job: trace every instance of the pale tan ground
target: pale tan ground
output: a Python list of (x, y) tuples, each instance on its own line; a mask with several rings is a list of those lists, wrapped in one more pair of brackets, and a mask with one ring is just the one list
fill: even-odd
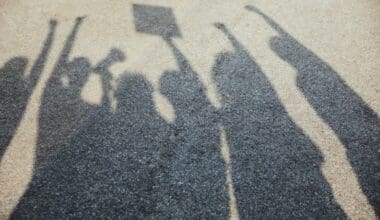
[[(44, 72), (30, 98), (22, 120), (0, 164), (0, 218), (7, 218), (27, 188), (33, 172), (34, 156), (38, 127), (38, 115), (41, 99), (47, 79), (51, 73), (63, 44), (77, 16), (87, 16), (80, 30), (71, 57), (85, 56), (95, 65), (115, 46), (126, 53), (126, 60), (122, 63), (114, 65), (112, 69), (115, 78), (126, 71), (143, 74), (156, 88), (154, 96), (157, 109), (169, 123), (175, 119), (175, 112), (168, 102), (158, 91), (158, 80), (165, 70), (176, 69), (176, 65), (170, 50), (159, 37), (135, 32), (131, 4), (136, 3), (172, 7), (183, 36), (174, 41), (188, 58), (207, 89), (209, 98), (216, 107), (221, 106), (212, 78), (212, 68), (217, 54), (223, 51), (230, 50), (231, 46), (224, 36), (212, 25), (216, 22), (225, 23), (256, 60), (272, 83), (282, 102), (295, 122), (322, 152), (325, 160), (322, 171), (333, 190), (335, 198), (348, 216), (354, 219), (376, 219), (374, 212), (360, 189), (357, 179), (347, 159), (344, 147), (331, 129), (317, 114), (306, 100), (295, 84), (295, 70), (275, 54), (268, 45), (269, 38), (276, 34), (261, 17), (243, 8), (252, 3), (279, 23), (284, 29), (334, 68), (353, 90), (363, 98), (375, 112), (380, 113), (380, 2), (376, 0), (323, 0), (319, 1), (307, 0), (270, 1), (266, 0), (236, 0), (232, 1), (218, 0), (201, 1), (153, 0), (120, 1), (112, 0), (105, 1), (51, 0), (30, 1), (12, 0), (7, 1), (1, 0), (0, 5), (0, 66), (16, 55), (29, 57), (29, 68), (37, 57), (47, 32), (49, 20), (53, 18), (58, 20), (56, 38)], [(100, 103), (100, 80), (94, 74), (81, 95), (84, 99), (92, 103)], [(226, 171), (230, 194), (231, 218), (238, 218), (231, 179), (231, 169)], [(221, 146), (223, 155), (227, 164), (231, 163), (228, 153), (228, 140), (222, 135)]]

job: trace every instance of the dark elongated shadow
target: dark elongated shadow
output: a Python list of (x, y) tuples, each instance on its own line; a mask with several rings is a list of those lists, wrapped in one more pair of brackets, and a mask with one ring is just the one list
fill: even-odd
[(230, 148), (232, 163), (232, 175), (240, 217), (243, 219), (276, 217), (287, 218), (304, 218), (308, 217), (327, 218), (341, 218), (346, 216), (335, 202), (330, 188), (322, 174), (320, 169), (323, 159), (320, 152), (302, 132), (292, 120), (281, 103), (270, 82), (254, 59), (226, 27), (223, 23), (215, 25), (228, 38), (234, 48), (234, 51), (219, 54), (213, 69), (215, 82), (222, 98), (223, 106), (221, 110), (222, 122), (225, 128)]
[(28, 60), (26, 57), (16, 57), (9, 60), (0, 71), (0, 139), (0, 161), (17, 128), (25, 110), (29, 98), (38, 81), (43, 70), (53, 42), (57, 22), (55, 20), (51, 20), (49, 26), (49, 31), (40, 53), (33, 66), (29, 74), (25, 75), (25, 70)]
[(161, 93), (166, 96), (173, 105), (176, 113), (176, 118), (173, 126), (174, 133), (173, 140), (175, 143), (172, 150), (172, 155), (169, 159), (169, 186), (166, 186), (169, 190), (168, 194), (171, 199), (168, 208), (173, 217), (178, 218), (187, 218), (204, 219), (214, 218), (223, 219), (228, 217), (228, 198), (225, 175), (226, 167), (220, 152), (220, 142), (219, 117), (216, 111), (206, 96), (203, 86), (197, 77), (197, 73), (192, 68), (188, 60), (168, 37), (166, 40), (175, 57), (179, 69), (175, 71), (168, 71), (164, 73), (160, 81)]
[(48, 154), (50, 150), (63, 143), (76, 127), (81, 119), (88, 113), (90, 109), (95, 107), (82, 100), (80, 95), (83, 87), (87, 81), (92, 70), (90, 61), (84, 57), (77, 57), (72, 60), (68, 59), (74, 44), (76, 36), (85, 17), (78, 17), (76, 20), (71, 32), (68, 36), (54, 69), (48, 81), (45, 89), (42, 98), (39, 116), (39, 126), (37, 150), (37, 163), (41, 161), (44, 156)]
[(248, 9), (262, 16), (267, 23), (278, 33), (278, 36), (271, 38), (270, 43), (271, 48), (278, 56), (291, 65), (297, 70), (297, 85), (317, 112), (321, 118), (329, 124), (346, 148), (347, 155), (353, 169), (356, 173), (360, 184), (371, 205), (375, 208), (377, 215), (380, 215), (380, 154), (380, 121), (376, 113), (363, 101), (361, 97), (352, 90), (332, 67), (310, 50), (304, 46), (288, 33), (278, 24), (272, 19), (253, 6), (247, 6)]
[(135, 4), (133, 8), (134, 19), (136, 31), (160, 37), (165, 41), (172, 52), (178, 65), (178, 70), (165, 72), (160, 80), (160, 92), (167, 97), (174, 107), (176, 115), (175, 122), (171, 125), (170, 146), (162, 157), (168, 170), (164, 178), (166, 183), (163, 187), (166, 196), (162, 205), (164, 212), (175, 218), (228, 218), (228, 196), (226, 188), (225, 171), (225, 165), (220, 154), (220, 137), (216, 112), (207, 98), (203, 87), (190, 63), (181, 51), (175, 45), (172, 40), (175, 37), (181, 37), (181, 32), (176, 23), (175, 17), (171, 8), (158, 6)]

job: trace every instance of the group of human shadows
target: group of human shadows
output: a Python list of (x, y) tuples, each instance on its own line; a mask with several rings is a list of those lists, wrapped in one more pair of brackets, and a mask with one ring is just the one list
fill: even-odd
[[(229, 200), (226, 182), (226, 166), (220, 152), (221, 127), (225, 128), (232, 160), (232, 176), (239, 215), (243, 218), (279, 216), (286, 217), (345, 217), (345, 213), (334, 200), (331, 188), (321, 172), (322, 156), (318, 149), (292, 120), (286, 112), (270, 82), (254, 59), (224, 24), (214, 24), (234, 47), (233, 51), (220, 53), (217, 57), (213, 69), (213, 76), (223, 103), (222, 109), (216, 110), (205, 95), (205, 90), (187, 59), (170, 39), (165, 39), (178, 64), (178, 70), (165, 72), (160, 80), (160, 91), (174, 106), (176, 117), (174, 123), (168, 123), (156, 112), (152, 98), (153, 86), (140, 74), (126, 73), (119, 79), (114, 95), (117, 101), (117, 108), (113, 111), (110, 104), (111, 74), (108, 69), (112, 64), (124, 61), (125, 57), (122, 51), (114, 49), (100, 62), (93, 67), (88, 59), (83, 57), (68, 59), (83, 18), (78, 18), (66, 41), (54, 70), (47, 83), (41, 102), (35, 171), (29, 187), (13, 212), (12, 217), (91, 217), (184, 218), (227, 218), (229, 214)], [(377, 161), (380, 129), (378, 116), (365, 103), (339, 76), (329, 65), (286, 32), (274, 21), (253, 6), (245, 8), (259, 14), (279, 35), (270, 39), (270, 48), (281, 58), (297, 70), (297, 86), (321, 117), (332, 129), (346, 148), (349, 161), (358, 178), (361, 188), (372, 206), (379, 212), (378, 166)], [(50, 29), (42, 49), (29, 74), (24, 73), (28, 59), (19, 56), (8, 61), (0, 71), (1, 113), (0, 159), (4, 153), (21, 119), (29, 98), (41, 74), (54, 38), (57, 21), (50, 21)], [(104, 93), (101, 105), (92, 105), (81, 99), (80, 92), (91, 73), (100, 74)], [(68, 82), (63, 83), (64, 76)]]

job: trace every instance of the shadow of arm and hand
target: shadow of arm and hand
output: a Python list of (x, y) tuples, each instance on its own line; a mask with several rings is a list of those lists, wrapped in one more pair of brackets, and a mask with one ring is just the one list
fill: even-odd
[(225, 176), (225, 165), (220, 153), (220, 142), (219, 119), (216, 111), (206, 96), (205, 89), (194, 71), (185, 55), (180, 51), (170, 38), (164, 38), (172, 52), (176, 60), (178, 66), (178, 70), (165, 72), (160, 80), (160, 90), (163, 95), (166, 96), (173, 106), (176, 114), (175, 121), (172, 128), (171, 140), (173, 147), (171, 156), (167, 158), (168, 162), (168, 185), (164, 186), (168, 189), (168, 198), (172, 198), (167, 203), (167, 212), (171, 213), (171, 216), (186, 218), (190, 217), (195, 218), (226, 218), (228, 215), (228, 197)]
[(268, 217), (281, 216), (282, 218), (327, 217), (333, 218), (346, 216), (334, 200), (330, 187), (323, 176), (320, 169), (323, 159), (320, 152), (302, 132), (292, 120), (283, 106), (269, 80), (254, 59), (239, 41), (228, 29), (224, 24), (214, 24), (229, 40), (233, 47), (233, 51), (219, 54), (213, 67), (214, 79), (222, 99), (223, 106), (220, 112), (223, 125), (226, 131), (231, 154), (232, 166), (232, 176), (240, 217), (244, 218), (257, 217)]
[(66, 67), (68, 62), (69, 62), (69, 56), (72, 49), (74, 45), (74, 43), (80, 27), (82, 24), (85, 18), (84, 16), (82, 17), (77, 17), (74, 25), (71, 32), (66, 39), (64, 46), (62, 50), (56, 66), (54, 72), (60, 72), (57, 70), (61, 70), (60, 74), (61, 73), (64, 73), (65, 67)]
[(29, 97), (32, 93), (34, 88), (38, 81), (44, 68), (52, 44), (57, 23), (56, 20), (51, 20), (49, 26), (49, 30), (40, 52), (29, 74), (25, 74), (28, 59), (24, 57), (15, 57), (8, 61), (0, 71), (0, 98), (1, 96), (0, 105), (0, 160), (12, 138), (23, 115), (27, 105)]
[(362, 189), (379, 216), (380, 210), (380, 190), (379, 186), (380, 178), (380, 157), (379, 153), (380, 143), (380, 121), (377, 115), (362, 99), (354, 90), (350, 88), (334, 69), (309, 49), (304, 46), (283, 29), (282, 27), (258, 9), (253, 6), (247, 6), (246, 8), (260, 15), (279, 35), (270, 39), (270, 45), (273, 51), (282, 59), (287, 62), (297, 70), (297, 85), (314, 108), (323, 120), (327, 122), (345, 146), (350, 163), (357, 176)]

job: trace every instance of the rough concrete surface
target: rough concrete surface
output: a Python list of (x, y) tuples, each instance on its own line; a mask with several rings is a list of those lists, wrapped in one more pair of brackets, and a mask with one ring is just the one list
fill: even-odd
[(380, 214), (380, 58), (380, 3), (376, 0), (335, 0), (327, 1), (295, 0), (284, 1), (244, 0), (176, 1), (172, 0), (106, 1), (41, 1), (1, 0), (0, 5), (0, 154), (0, 219), (110, 218), (167, 219), (240, 219), (265, 218), (378, 219)]

